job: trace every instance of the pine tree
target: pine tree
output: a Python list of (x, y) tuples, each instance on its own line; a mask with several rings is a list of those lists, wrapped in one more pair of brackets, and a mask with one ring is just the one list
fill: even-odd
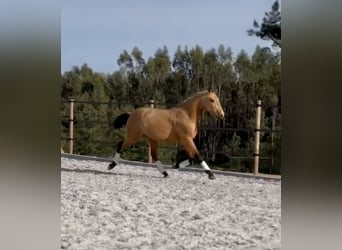
[(264, 40), (269, 40), (273, 41), (273, 45), (278, 47), (281, 48), (281, 18), (280, 5), (278, 1), (279, 0), (276, 0), (273, 4), (271, 10), (271, 11), (265, 13), (265, 17), (263, 19), (261, 24), (260, 24), (255, 20), (254, 19), (253, 25), (254, 29), (250, 29), (246, 32), (251, 36), (254, 35)]

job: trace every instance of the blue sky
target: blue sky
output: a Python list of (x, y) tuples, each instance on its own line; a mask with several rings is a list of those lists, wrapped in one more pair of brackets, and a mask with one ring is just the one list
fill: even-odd
[(232, 49), (234, 57), (243, 49), (250, 55), (254, 52), (256, 45), (271, 47), (271, 42), (265, 41), (255, 37), (248, 36), (246, 31), (252, 27), (253, 20), (261, 21), (265, 12), (269, 11), (274, 0), (171, 0), (92, 0), (62, 0), (61, 5), (61, 72), (69, 71), (73, 65), (80, 66), (85, 62), (96, 72), (111, 73), (118, 69), (117, 60), (123, 50), (130, 52), (136, 46), (143, 52), (143, 56), (146, 60), (155, 53), (156, 49), (167, 46), (171, 60), (178, 45), (185, 46), (189, 48), (199, 45), (205, 51), (217, 47), (221, 44)]

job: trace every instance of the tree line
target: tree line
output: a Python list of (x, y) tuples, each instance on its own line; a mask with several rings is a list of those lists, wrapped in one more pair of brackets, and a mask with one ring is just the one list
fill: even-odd
[[(61, 105), (62, 121), (61, 126), (62, 146), (67, 148), (68, 126), (68, 102), (71, 97), (77, 100), (75, 104), (75, 147), (76, 153), (102, 156), (112, 156), (117, 142), (124, 137), (122, 130), (114, 130), (111, 125), (116, 116), (125, 111), (131, 111), (138, 107), (146, 106), (152, 98), (159, 108), (169, 108), (197, 92), (209, 88), (216, 91), (227, 116), (223, 122), (203, 116), (200, 123), (200, 130), (195, 142), (206, 159), (215, 166), (232, 170), (250, 171), (251, 161), (245, 161), (232, 157), (238, 155), (252, 156), (253, 152), (254, 131), (247, 129), (243, 131), (226, 130), (223, 128), (253, 128), (255, 121), (255, 104), (258, 99), (263, 101), (262, 129), (280, 129), (281, 105), (281, 66), (279, 53), (274, 53), (270, 49), (257, 46), (254, 52), (250, 57), (243, 49), (234, 57), (230, 48), (223, 45), (205, 51), (198, 45), (191, 48), (179, 46), (171, 57), (166, 46), (157, 49), (154, 55), (146, 60), (138, 47), (134, 47), (131, 51), (124, 50), (118, 57), (117, 62), (119, 69), (110, 74), (94, 72), (86, 63), (79, 67), (75, 66), (62, 74), (61, 89)], [(280, 134), (263, 132), (261, 142), (261, 156), (273, 156), (272, 161), (268, 160), (261, 164), (266, 172), (280, 173)], [(130, 159), (147, 161), (147, 149), (145, 141), (141, 141), (131, 150), (127, 151), (126, 157)], [(176, 150), (167, 149), (160, 149), (160, 157), (163, 162), (170, 163), (175, 160)]]

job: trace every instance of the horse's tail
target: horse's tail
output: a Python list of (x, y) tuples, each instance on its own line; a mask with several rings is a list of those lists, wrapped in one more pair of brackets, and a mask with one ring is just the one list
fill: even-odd
[(128, 111), (127, 113), (123, 113), (116, 117), (113, 124), (114, 128), (117, 129), (121, 128), (125, 126), (130, 115), (130, 114)]

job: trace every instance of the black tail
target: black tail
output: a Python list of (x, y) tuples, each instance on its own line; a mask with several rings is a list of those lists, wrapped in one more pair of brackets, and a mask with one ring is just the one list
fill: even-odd
[(125, 126), (130, 115), (130, 113), (123, 113), (116, 117), (116, 119), (114, 121), (113, 125), (115, 129), (117, 129), (121, 128)]

